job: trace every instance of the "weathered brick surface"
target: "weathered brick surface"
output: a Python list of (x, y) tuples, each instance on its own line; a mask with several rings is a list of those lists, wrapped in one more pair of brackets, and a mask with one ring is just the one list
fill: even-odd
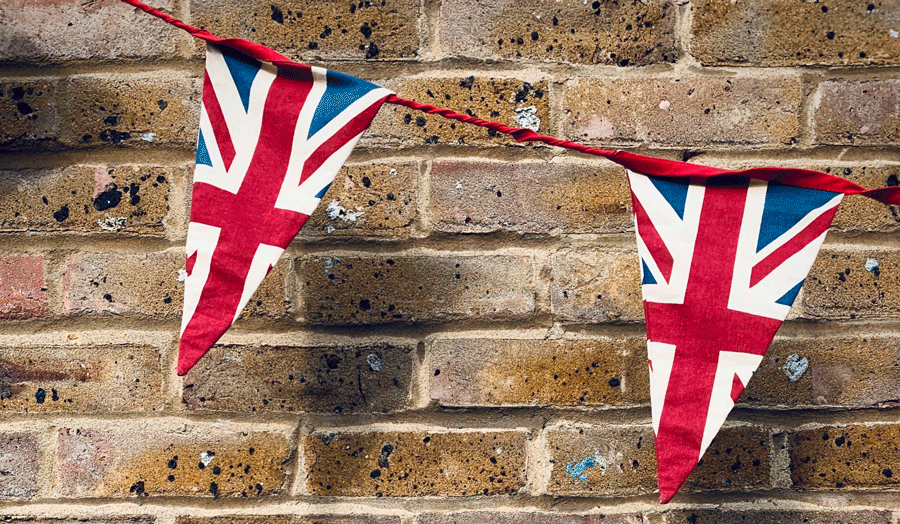
[(4, 521), (13, 524), (120, 524), (152, 524), (156, 521), (154, 517), (147, 515), (104, 517), (80, 518), (56, 517), (34, 517), (24, 516), (4, 515)]
[(250, 412), (282, 411), (287, 412), (315, 411), (332, 413), (385, 412), (407, 407), (412, 373), (412, 348), (380, 344), (367, 346), (286, 347), (215, 346), (185, 377), (183, 398), (190, 410), (206, 410)]
[[(139, 254), (76, 253), (68, 258), (66, 270), (62, 280), (64, 312), (68, 314), (100, 313), (172, 316), (181, 314), (183, 305), (183, 283), (179, 282), (179, 270), (184, 268), (185, 259), (183, 252), (173, 251)], [(283, 316), (290, 302), (285, 291), (290, 272), (290, 260), (283, 260), (276, 265), (255, 294), (251, 298), (241, 316)]]
[(440, 38), (443, 49), (450, 54), (483, 58), (524, 59), (589, 64), (646, 65), (659, 62), (673, 62), (676, 58), (674, 33), (675, 9), (671, 2), (657, 0), (645, 3), (621, 3), (608, 1), (588, 3), (551, 3), (538, 1), (491, 0), (487, 1), (453, 0), (441, 3)]
[(822, 524), (891, 524), (891, 512), (883, 510), (879, 511), (866, 510), (862, 511), (818, 510), (762, 510), (684, 509), (665, 513), (663, 517), (664, 524), (749, 524), (758, 523), (781, 524), (809, 523)]
[(811, 405), (853, 407), (875, 406), (897, 400), (897, 385), (900, 381), (900, 340), (891, 336), (855, 336), (845, 338), (777, 339), (769, 349), (757, 372), (740, 398), (739, 404), (772, 406), (776, 405), (794, 407)]
[(408, 236), (410, 226), (416, 215), (416, 199), (419, 162), (399, 159), (395, 161), (345, 165), (340, 171), (319, 206), (302, 229), (303, 236), (357, 236), (364, 235), (387, 236)]
[(160, 427), (158, 423), (154, 428), (135, 431), (125, 429), (63, 428), (59, 430), (58, 465), (58, 487), (63, 497), (135, 497), (158, 496), (225, 497), (253, 497), (280, 493), (284, 490), (290, 446), (285, 435), (274, 431), (244, 432), (218, 427), (206, 431), (197, 426)]
[(0, 231), (113, 231), (160, 235), (164, 234), (164, 223), (169, 207), (170, 183), (174, 177), (183, 177), (183, 169), (132, 164), (112, 166), (75, 166), (57, 169), (37, 170), (0, 171)]
[(507, 162), (475, 162), (463, 160), (437, 160), (432, 165), (430, 191), (431, 226), (438, 231), (457, 233), (482, 233), (498, 231), (511, 231), (523, 233), (596, 233), (617, 232), (633, 229), (630, 194), (623, 168), (613, 165), (550, 164), (546, 162), (511, 163)]
[(425, 513), (418, 516), (416, 524), (514, 524), (524, 522), (536, 524), (639, 524), (643, 522), (640, 514), (614, 514), (610, 515), (598, 513), (582, 514), (558, 512), (544, 512), (522, 511), (508, 512), (486, 511), (464, 511), (452, 513)]
[(202, 79), (191, 78), (181, 71), (158, 71), (149, 76), (145, 74), (130, 76), (111, 74), (76, 77), (67, 82), (65, 103), (71, 116), (67, 133), (68, 144), (75, 147), (101, 144), (126, 145), (133, 146), (170, 145), (195, 146), (198, 132)]
[(361, 257), (357, 256), (309, 257), (301, 262), (300, 276), (303, 283), (302, 298), (307, 321), (316, 324), (377, 324), (405, 322), (516, 318), (534, 312), (535, 294), (533, 276), (533, 258), (526, 256), (497, 255), (481, 256), (404, 256)]
[(553, 405), (560, 406), (597, 405), (630, 405), (649, 402), (649, 388), (645, 342), (639, 339), (611, 340), (537, 340), (439, 339), (429, 349), (428, 374), (431, 378), (431, 398), (447, 406)]
[(24, 319), (45, 316), (47, 309), (47, 303), (45, 283), (45, 261), (43, 256), (12, 256), (0, 258), (0, 318), (9, 319)]
[(44, 148), (53, 149), (59, 147), (60, 119), (57, 103), (58, 82), (53, 80), (5, 79), (0, 82), (0, 150), (16, 150), (34, 148)]
[(900, 483), (900, 475), (894, 472), (900, 459), (900, 428), (894, 423), (868, 426), (856, 425), (841, 427), (823, 427), (796, 431), (790, 435), (788, 443), (791, 468), (791, 477), (794, 489), (809, 490), (870, 489), (884, 487), (896, 489)]
[[(8, 31), (0, 39), (0, 63), (40, 62), (78, 60), (153, 58), (172, 56), (176, 53), (178, 43), (184, 38), (180, 31), (149, 17), (142, 12), (122, 3), (108, 1), (81, 3), (62, 0), (48, 0), (37, 2), (26, 0), (9, 0), (0, 5), (0, 24)], [(175, 5), (174, 0), (155, 1), (153, 6), (170, 13)]]
[(317, 432), (307, 437), (304, 443), (305, 463), (307, 467), (306, 488), (312, 495), (347, 496), (452, 496), (516, 494), (525, 485), (525, 433), (520, 431), (461, 432), (445, 433), (418, 431), (360, 433), (340, 432)]
[[(548, 489), (551, 494), (562, 496), (620, 496), (655, 492), (657, 488), (655, 452), (652, 428), (643, 426), (604, 428), (591, 427), (550, 429), (547, 434), (549, 449), (553, 464)], [(682, 492), (709, 490), (738, 491), (765, 488), (769, 483), (769, 455), (771, 444), (769, 434), (765, 429), (753, 427), (725, 427), (712, 442), (700, 463), (685, 483)]]
[[(276, 3), (268, 1), (212, 0), (191, 3), (191, 15), (193, 23), (223, 37), (236, 37), (249, 39), (267, 46), (291, 58), (302, 57), (307, 60), (319, 57), (334, 59), (407, 59), (416, 57), (420, 52), (420, 3), (415, 0), (394, 0), (355, 2), (346, 2), (338, 0), (282, 0)], [(198, 42), (197, 49), (202, 50), (202, 42)]]
[(176, 518), (176, 524), (365, 524), (369, 523), (378, 524), (400, 524), (400, 518), (396, 516), (384, 515), (341, 515), (331, 514), (329, 515), (235, 515), (227, 517), (202, 517), (180, 516)]
[(584, 77), (567, 80), (563, 93), (561, 132), (564, 138), (584, 143), (713, 148), (730, 147), (784, 147), (796, 139), (798, 131), (798, 113), (802, 92), (801, 80), (797, 77), (774, 75), (768, 78), (731, 77), (588, 78)]
[(550, 281), (551, 305), (554, 317), (566, 322), (634, 322), (644, 320), (637, 256), (635, 252), (577, 250), (558, 253), (553, 257)]
[(0, 411), (17, 412), (115, 413), (156, 411), (162, 408), (160, 354), (155, 348), (135, 345), (110, 345), (87, 347), (0, 347)]
[[(386, 80), (378, 83), (396, 92), (398, 96), (430, 104), (487, 120), (496, 121), (515, 127), (535, 126), (540, 134), (550, 131), (550, 97), (547, 80), (529, 82), (512, 78), (495, 78), (471, 75), (440, 78), (415, 78)], [(385, 104), (360, 142), (361, 146), (415, 146), (427, 144), (494, 146), (515, 143), (513, 139), (469, 124), (461, 123), (392, 104)]]
[(39, 454), (38, 438), (36, 434), (24, 432), (6, 432), (0, 434), (0, 471), (5, 472), (0, 478), (0, 499), (32, 499), (38, 494)]
[[(890, 316), (900, 310), (900, 253), (886, 249), (840, 250), (831, 248), (822, 250), (815, 262), (805, 283), (802, 298), (802, 315), (809, 318), (828, 319), (881, 318)], [(868, 262), (872, 270), (865, 269)]]
[(691, 53), (706, 65), (752, 65), (775, 66), (816, 65), (875, 65), (900, 63), (900, 42), (896, 35), (898, 18), (895, 4), (891, 1), (857, 2), (850, 0), (840, 0), (823, 3), (796, 3), (783, 0), (768, 0), (749, 2), (731, 2), (727, 0), (703, 0), (692, 4)]
[[(868, 198), (856, 196), (848, 196), (843, 199), (832, 225), (832, 230), (853, 231), (897, 231), (900, 226), (900, 209), (896, 206), (887, 206)], [(900, 165), (890, 165), (851, 167), (819, 167), (818, 170), (848, 179), (867, 188), (875, 188), (896, 185), (900, 184)]]
[(819, 144), (854, 145), (867, 146), (896, 145), (900, 140), (900, 110), (895, 103), (900, 94), (900, 79), (874, 81), (825, 81), (819, 85), (814, 97), (814, 141)]

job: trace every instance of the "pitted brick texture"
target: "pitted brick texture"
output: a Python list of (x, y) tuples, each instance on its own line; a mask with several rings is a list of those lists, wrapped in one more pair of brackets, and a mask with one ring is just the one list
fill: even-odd
[(599, 513), (585, 514), (558, 512), (506, 511), (502, 512), (492, 511), (465, 511), (450, 513), (427, 513), (419, 515), (416, 524), (514, 524), (524, 522), (535, 524), (641, 524), (643, 521), (640, 514), (616, 514), (610, 515)]
[(334, 181), (320, 204), (301, 231), (303, 236), (343, 237), (348, 236), (407, 236), (411, 225), (416, 216), (416, 201), (419, 166), (417, 161), (400, 160), (346, 165), (337, 173)]
[(243, 432), (216, 428), (212, 437), (201, 426), (159, 427), (138, 431), (83, 428), (63, 428), (59, 430), (58, 466), (59, 488), (63, 497), (116, 497), (178, 496), (216, 498), (223, 497), (253, 497), (277, 494), (283, 492), (286, 475), (286, 462), (290, 453), (290, 445), (285, 435), (275, 432)]
[(12, 256), (0, 258), (0, 319), (23, 319), (46, 316), (47, 311), (47, 300), (45, 282), (45, 259), (41, 256)]
[(434, 342), (430, 349), (428, 374), (431, 378), (431, 398), (446, 406), (506, 406), (523, 405), (588, 406), (631, 405), (649, 402), (649, 387), (644, 340), (566, 340), (558, 341), (536, 340), (442, 339)]
[(613, 165), (549, 164), (545, 162), (512, 163), (508, 162), (476, 162), (463, 160), (441, 159), (432, 164), (430, 206), (432, 227), (437, 231), (455, 233), (484, 233), (498, 231), (512, 231), (522, 233), (597, 233), (618, 232), (633, 229), (631, 198), (623, 168)]
[(190, 410), (253, 412), (302, 412), (306, 411), (334, 413), (383, 412), (398, 410), (407, 406), (412, 373), (412, 348), (380, 344), (367, 346), (282, 347), (260, 346), (215, 346), (184, 378), (183, 398)]
[[(63, 306), (66, 313), (72, 315), (104, 313), (113, 314), (149, 315), (162, 317), (180, 315), (183, 307), (183, 283), (179, 281), (179, 270), (184, 268), (185, 258), (181, 252), (168, 251), (160, 253), (132, 254), (79, 253), (69, 256), (63, 280)], [(251, 298), (240, 316), (283, 316), (290, 302), (285, 291), (290, 274), (290, 260), (283, 260), (276, 265)]]
[(894, 424), (881, 424), (869, 426), (857, 425), (841, 427), (826, 427), (796, 431), (790, 435), (788, 440), (793, 488), (801, 490), (840, 490), (889, 488), (896, 489), (900, 483), (900, 476), (895, 472), (900, 456), (900, 427)]
[(796, 140), (799, 128), (798, 114), (802, 93), (801, 81), (797, 77), (774, 75), (768, 78), (733, 77), (585, 78), (576, 78), (566, 82), (563, 97), (562, 124), (559, 130), (563, 138), (582, 143), (609, 145), (641, 145), (659, 147), (740, 148), (782, 148)]
[[(605, 428), (584, 427), (580, 428), (558, 428), (548, 431), (547, 438), (553, 464), (548, 489), (551, 494), (561, 496), (625, 496), (657, 491), (655, 451), (652, 427), (627, 427)], [(714, 490), (727, 491), (742, 491), (762, 488), (769, 485), (769, 456), (772, 440), (764, 428), (742, 426), (723, 428), (712, 442), (693, 473), (687, 479), (682, 492)]]
[(31, 149), (57, 149), (61, 146), (60, 139), (60, 124), (58, 92), (59, 88), (56, 80), (6, 79), (0, 81), (0, 151)]
[[(547, 80), (529, 81), (512, 78), (496, 78), (471, 75), (457, 77), (392, 79), (380, 83), (401, 97), (433, 105), (487, 120), (499, 122), (514, 127), (526, 127), (524, 123), (539, 124), (537, 132), (547, 134), (550, 130), (550, 94)], [(374, 120), (369, 130), (360, 140), (360, 145), (373, 147), (398, 146), (408, 147), (435, 144), (491, 146), (515, 144), (513, 139), (479, 127), (391, 104), (385, 104)], [(517, 120), (516, 109), (520, 110), (518, 116), (522, 123)]]
[(110, 144), (117, 146), (128, 146), (149, 147), (163, 145), (195, 146), (198, 132), (202, 78), (192, 78), (182, 73), (170, 72), (162, 72), (151, 75), (126, 76), (122, 75), (96, 75), (76, 77), (67, 82), (65, 103), (72, 116), (68, 133), (69, 146), (76, 147)]
[(302, 297), (307, 321), (314, 324), (336, 325), (345, 324), (378, 324), (440, 321), (520, 318), (534, 311), (535, 301), (532, 257), (505, 255), (471, 256), (404, 256), (368, 257), (353, 256), (311, 257), (301, 262), (300, 277), (303, 284)]
[(304, 442), (305, 462), (308, 468), (306, 488), (311, 494), (319, 496), (373, 496), (380, 497), (447, 496), (452, 497), (486, 495), (515, 494), (525, 485), (525, 433), (518, 431), (463, 432), (443, 433), (419, 431), (358, 433), (320, 431), (307, 437)]
[[(0, 24), (10, 32), (0, 39), (0, 63), (29, 63), (62, 62), (72, 60), (115, 60), (170, 57), (175, 55), (179, 43), (188, 39), (181, 31), (151, 18), (140, 11), (120, 2), (99, 2), (81, 3), (64, 0), (46, 0), (39, 2), (24, 0), (6, 0), (0, 7)], [(173, 12), (175, 0), (160, 0), (153, 3), (154, 7), (169, 13)]]
[(889, 524), (891, 520), (891, 512), (882, 510), (878, 511), (866, 510), (862, 511), (820, 510), (733, 510), (683, 509), (666, 513), (663, 517), (664, 524), (747, 524), (756, 523), (783, 524), (805, 523), (828, 524)]
[[(343, 1), (339, 0), (289, 0), (271, 1), (215, 0), (203, 2), (191, 2), (191, 14), (194, 25), (210, 30), (213, 34), (249, 39), (269, 47), (291, 58), (302, 57), (306, 62), (321, 58), (370, 60), (381, 59), (413, 59), (420, 53), (420, 2), (413, 0)], [(197, 41), (196, 49), (202, 55), (202, 42)]]
[(892, 80), (858, 81), (825, 81), (818, 86), (814, 99), (814, 139), (816, 144), (871, 146), (896, 145), (900, 142), (900, 109), (895, 103), (900, 94), (900, 80)]
[(163, 405), (161, 392), (162, 378), (159, 352), (155, 348), (135, 345), (106, 345), (89, 347), (0, 347), (0, 412), (125, 413), (159, 411)]
[(39, 450), (38, 436), (34, 433), (24, 432), (6, 432), (0, 434), (0, 472), (5, 472), (0, 477), (0, 499), (11, 500), (32, 499), (38, 494)]
[(857, 2), (850, 0), (796, 3), (783, 0), (761, 0), (750, 2), (732, 2), (728, 0), (701, 0), (692, 3), (692, 20), (690, 50), (705, 65), (795, 66), (802, 65), (887, 65), (900, 63), (900, 41), (896, 35), (899, 20), (895, 2), (888, 0)]
[(554, 317), (566, 322), (586, 322), (591, 323), (614, 322), (636, 322), (644, 319), (636, 252), (605, 252), (586, 250), (560, 252), (553, 257), (550, 284), (551, 306)]
[(739, 404), (789, 407), (814, 406), (865, 407), (891, 403), (897, 399), (897, 385), (900, 381), (900, 339), (893, 336), (878, 335), (834, 338), (795, 339), (787, 338), (776, 339), (740, 399)]
[(671, 2), (658, 0), (644, 3), (621, 3), (607, 0), (584, 3), (567, 3), (502, 0), (479, 1), (467, 0), (452, 0), (441, 3), (440, 41), (444, 51), (454, 55), (487, 58), (519, 59), (627, 66), (640, 66), (661, 62), (674, 62), (676, 58), (674, 33), (675, 9)]
[[(900, 253), (887, 249), (841, 250), (828, 248), (821, 250), (805, 282), (802, 298), (802, 315), (807, 318), (831, 320), (865, 318), (886, 318), (900, 310)], [(871, 271), (866, 269), (867, 262), (872, 267)]]
[(0, 171), (0, 231), (53, 231), (116, 232), (150, 234), (160, 236), (164, 234), (164, 221), (168, 213), (170, 188), (173, 178), (184, 176), (184, 169), (132, 164), (112, 166), (75, 166), (58, 169), (38, 170)]
[(396, 516), (384, 515), (345, 515), (329, 514), (317, 515), (261, 515), (257, 516), (235, 515), (228, 517), (203, 517), (179, 516), (176, 520), (176, 524), (370, 524), (400, 524), (400, 518)]

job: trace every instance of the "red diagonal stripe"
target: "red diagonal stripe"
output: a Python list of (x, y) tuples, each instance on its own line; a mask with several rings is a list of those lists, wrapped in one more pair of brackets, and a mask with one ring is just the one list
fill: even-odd
[(633, 205), (637, 223), (638, 233), (667, 282), (670, 280), (673, 263), (673, 258), (649, 217), (636, 196), (633, 195)]
[(214, 139), (217, 143), (219, 151), (224, 162), (226, 171), (229, 169), (236, 154), (235, 150), (225, 118), (210, 80), (208, 72), (205, 72), (203, 92), (202, 100), (212, 128), (215, 134), (215, 137), (207, 137), (207, 140)]
[(347, 143), (357, 135), (365, 131), (380, 108), (382, 104), (377, 101), (353, 118), (333, 135), (326, 140), (309, 158), (304, 165), (300, 180), (300, 185), (304, 182), (321, 167), (324, 162), (329, 158), (341, 147)]
[(751, 274), (750, 287), (754, 286), (788, 259), (821, 235), (829, 227), (837, 209), (837, 206), (824, 212), (799, 233), (791, 239), (753, 267)]

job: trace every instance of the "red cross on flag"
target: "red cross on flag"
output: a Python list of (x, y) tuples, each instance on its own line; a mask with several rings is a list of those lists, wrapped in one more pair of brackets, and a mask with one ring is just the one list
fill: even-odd
[(653, 428), (655, 433), (660, 499), (665, 504), (675, 495), (714, 438), (759, 364), (796, 297), (824, 239), (843, 193), (795, 186), (726, 173), (712, 178), (691, 178), (692, 165), (672, 162), (668, 169), (685, 177), (649, 176), (630, 169), (628, 175), (633, 199), (647, 332)]
[(224, 333), (240, 313), (256, 289), (311, 214), (390, 91), (351, 76), (291, 62), (267, 48), (241, 40), (212, 39), (208, 45), (191, 212), (186, 244), (187, 254), (184, 309), (177, 372), (183, 376)]

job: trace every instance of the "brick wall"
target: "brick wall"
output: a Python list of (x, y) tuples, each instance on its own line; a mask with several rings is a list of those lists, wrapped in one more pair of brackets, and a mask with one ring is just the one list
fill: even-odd
[[(321, 208), (264, 283), (232, 331), (183, 379), (175, 375), (184, 245), (203, 65), (203, 48), (179, 31), (113, 0), (3, 0), (0, 11), (0, 513), (10, 522), (49, 524), (513, 523), (720, 524), (746, 522), (896, 524), (900, 515), (900, 254), (898, 210), (848, 197), (790, 317), (725, 427), (673, 505), (658, 506), (641, 304), (628, 191), (621, 167), (549, 147), (524, 146), (480, 129), (391, 106), (384, 108), (325, 198), (348, 211), (332, 219)], [(894, 0), (718, 0), (622, 2), (582, 0), (157, 0), (152, 4), (220, 35), (249, 38), (298, 59), (370, 79), (412, 98), (516, 125), (516, 108), (539, 120), (541, 132), (589, 144), (726, 167), (789, 165), (830, 171), (871, 187), (897, 184), (900, 176), (900, 4)], [(580, 477), (566, 469), (589, 457), (597, 462)]]

